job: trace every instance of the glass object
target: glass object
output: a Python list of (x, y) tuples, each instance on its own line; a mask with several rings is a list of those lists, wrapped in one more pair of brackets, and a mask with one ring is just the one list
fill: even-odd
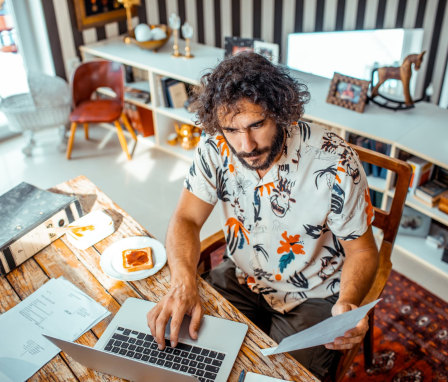
[(182, 55), (179, 51), (178, 41), (179, 39), (180, 18), (177, 14), (173, 13), (172, 13), (169, 18), (169, 25), (170, 27), (173, 31), (174, 40), (173, 45), (173, 51), (172, 56), (175, 57), (181, 57)]
[(190, 41), (193, 35), (193, 27), (187, 22), (186, 21), (182, 27), (182, 34), (186, 41), (185, 52), (185, 56), (186, 58), (190, 58), (195, 57), (191, 54)]

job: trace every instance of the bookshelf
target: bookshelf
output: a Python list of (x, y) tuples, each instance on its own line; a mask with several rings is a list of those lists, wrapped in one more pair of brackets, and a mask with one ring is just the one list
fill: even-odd
[[(396, 112), (368, 104), (362, 114), (340, 107), (325, 102), (331, 80), (306, 73), (291, 70), (291, 75), (307, 85), (311, 95), (311, 101), (305, 107), (304, 120), (327, 127), (347, 139), (354, 134), (390, 145), (390, 156), (397, 157), (402, 151), (422, 158), (448, 170), (448, 127), (448, 111), (429, 103), (419, 102), (414, 109)], [(193, 59), (172, 58), (171, 53), (172, 42), (168, 42), (158, 53), (141, 49), (136, 46), (124, 44), (121, 38), (115, 38), (80, 47), (84, 60), (99, 58), (116, 61), (132, 67), (141, 72), (145, 88), (151, 92), (151, 103), (139, 105), (153, 110), (155, 137), (139, 138), (143, 141), (187, 161), (192, 161), (194, 151), (187, 151), (177, 146), (172, 146), (166, 143), (167, 138), (174, 130), (174, 123), (193, 123), (194, 115), (183, 108), (166, 108), (161, 99), (160, 78), (170, 77), (191, 85), (198, 85), (201, 76), (216, 65), (224, 57), (224, 50), (199, 44), (192, 44)], [(407, 264), (411, 263), (417, 270), (423, 263), (440, 273), (448, 282), (448, 265), (441, 260), (441, 250), (436, 250), (425, 243), (425, 239), (409, 236), (399, 235), (394, 249), (404, 252)], [(386, 179), (368, 176), (371, 189), (379, 192), (383, 195), (381, 208), (385, 208), (394, 192), (394, 175), (387, 171)], [(435, 208), (428, 207), (409, 195), (406, 201), (406, 205), (430, 217), (448, 228), (448, 215)]]

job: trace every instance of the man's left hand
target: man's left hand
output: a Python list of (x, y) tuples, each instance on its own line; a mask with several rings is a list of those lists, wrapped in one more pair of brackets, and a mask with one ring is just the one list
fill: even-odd
[[(325, 344), (325, 348), (333, 350), (345, 350), (353, 348), (357, 344), (363, 340), (364, 336), (368, 329), (368, 316), (365, 316), (355, 327), (345, 332), (344, 336), (338, 337), (331, 343)], [(359, 308), (355, 304), (340, 302), (336, 302), (332, 309), (332, 315), (335, 316), (354, 309)]]

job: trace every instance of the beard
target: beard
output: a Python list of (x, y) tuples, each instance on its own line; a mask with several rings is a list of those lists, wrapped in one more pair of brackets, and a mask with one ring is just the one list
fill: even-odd
[[(265, 170), (269, 168), (273, 163), (276, 158), (281, 151), (283, 147), (285, 133), (283, 128), (277, 127), (276, 135), (274, 137), (273, 142), (271, 146), (255, 150), (250, 153), (240, 152), (239, 154), (230, 143), (226, 140), (229, 147), (233, 153), (239, 160), (243, 166), (251, 170)], [(269, 153), (267, 157), (264, 161), (259, 160), (250, 165), (244, 158), (251, 158), (259, 156), (266, 153)]]

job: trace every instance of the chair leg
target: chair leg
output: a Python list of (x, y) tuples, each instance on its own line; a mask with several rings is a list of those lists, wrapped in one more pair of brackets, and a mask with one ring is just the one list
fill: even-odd
[(137, 137), (134, 131), (134, 130), (129, 122), (129, 121), (125, 113), (123, 112), (121, 116), (121, 120), (122, 119), (125, 126), (130, 133), (132, 137), (136, 142), (137, 138)]
[(88, 140), (89, 138), (89, 136), (88, 123), (84, 123), (83, 125), (84, 127), (85, 139)]
[(124, 136), (122, 128), (118, 120), (114, 122), (115, 125), (117, 130), (117, 134), (121, 145), (123, 150), (127, 156), (128, 160), (131, 160), (131, 157), (128, 151), (126, 140)]
[(370, 369), (372, 366), (373, 356), (374, 330), (374, 310), (373, 310), (369, 313), (368, 317), (369, 323), (369, 328), (364, 338), (363, 348), (364, 356), (364, 366), (365, 370)]
[(70, 130), (70, 134), (67, 146), (66, 157), (68, 159), (70, 159), (74, 140), (75, 133), (77, 125), (77, 123), (76, 122), (72, 122)]

